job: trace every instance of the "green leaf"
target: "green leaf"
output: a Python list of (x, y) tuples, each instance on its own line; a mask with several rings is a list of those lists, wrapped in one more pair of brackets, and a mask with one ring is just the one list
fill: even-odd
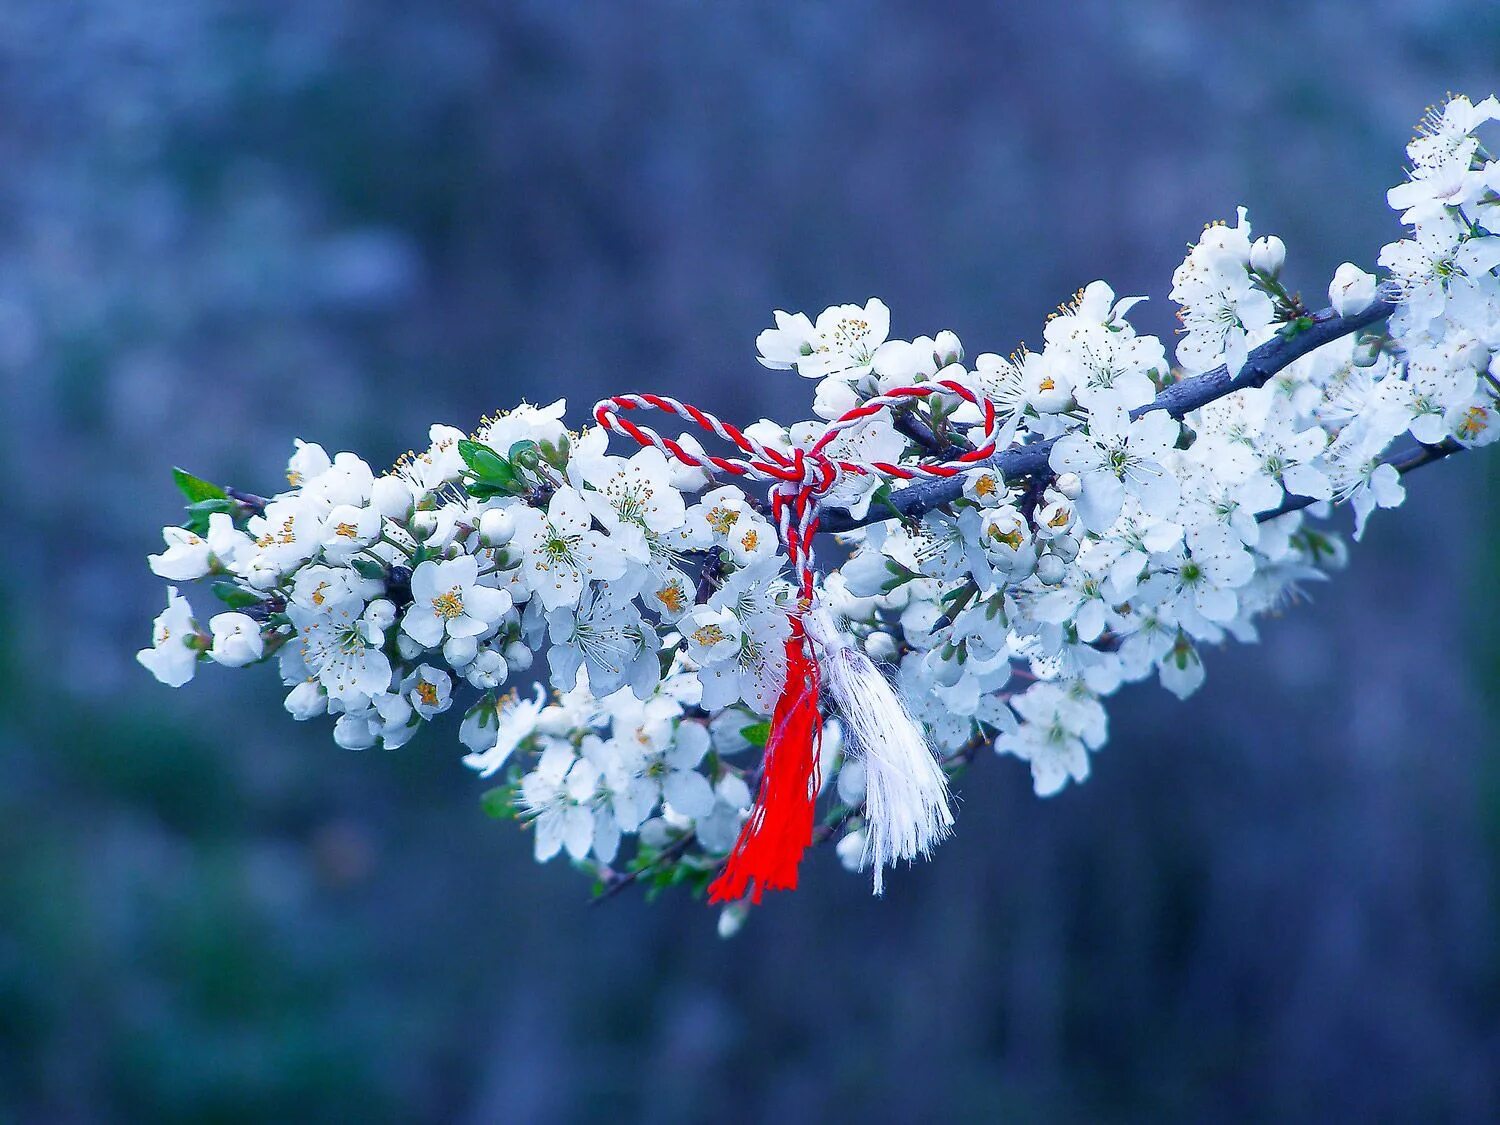
[(763, 748), (766, 746), (770, 732), (770, 722), (759, 722), (747, 726), (741, 729), (740, 733), (743, 738), (752, 745)]
[(361, 577), (370, 580), (383, 580), (387, 577), (385, 565), (375, 560), (367, 558), (354, 558), (351, 562), (352, 566)]
[(218, 499), (227, 499), (227, 493), (223, 488), (187, 472), (183, 469), (174, 467), (172, 471), (174, 482), (190, 503)]
[(517, 813), (516, 792), (514, 786), (498, 786), (485, 791), (481, 797), (481, 807), (484, 814), (494, 819), (514, 819)]
[(219, 581), (212, 584), (212, 592), (227, 606), (231, 609), (241, 609), (260, 604), (262, 600), (262, 596), (255, 592), (243, 589), (231, 582)]

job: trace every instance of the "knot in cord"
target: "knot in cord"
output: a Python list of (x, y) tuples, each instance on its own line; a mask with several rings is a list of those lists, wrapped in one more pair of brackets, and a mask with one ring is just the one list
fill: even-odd
[[(918, 477), (950, 477), (993, 455), (997, 442), (994, 405), (958, 382), (943, 380), (919, 386), (901, 387), (870, 399), (828, 423), (813, 442), (786, 450), (771, 447), (695, 407), (658, 395), (622, 395), (598, 403), (593, 414), (600, 426), (658, 450), (682, 464), (770, 482), (770, 500), (778, 534), (797, 579), (798, 599), (788, 613), (790, 628), (785, 644), (783, 685), (771, 715), (762, 759), (760, 792), (719, 877), (708, 887), (711, 902), (732, 902), (750, 895), (757, 903), (766, 889), (795, 889), (801, 857), (812, 841), (815, 805), (820, 783), (820, 749), (824, 717), (820, 707), (822, 675), (809, 628), (821, 636), (815, 601), (814, 542), (822, 503), (833, 495), (845, 473), (908, 480)], [(871, 774), (872, 825), (892, 823), (891, 833), (872, 830), (877, 864), (922, 853), (950, 823), (942, 774), (902, 708), (872, 702), (895, 695), (869, 662), (835, 660), (830, 685), (837, 701), (843, 684), (843, 711), (882, 717), (876, 740), (888, 739), (903, 756), (894, 766)], [(840, 458), (827, 451), (840, 435), (873, 415), (939, 393), (954, 395), (978, 406), (983, 426), (981, 443), (947, 461), (906, 465)], [(632, 421), (626, 413), (646, 406), (686, 418), (734, 445), (742, 456), (721, 457), (695, 451)]]
[[(768, 482), (772, 516), (797, 581), (800, 605), (791, 615), (796, 636), (803, 637), (801, 615), (813, 602), (815, 572), (813, 542), (817, 532), (821, 505), (847, 475), (876, 475), (904, 481), (922, 477), (950, 477), (994, 455), (998, 439), (994, 405), (957, 381), (940, 380), (927, 384), (899, 387), (870, 399), (829, 422), (813, 442), (787, 451), (765, 444), (736, 427), (673, 397), (644, 394), (619, 395), (598, 402), (593, 411), (596, 422), (608, 431), (626, 435), (645, 447), (654, 447), (682, 465)], [(981, 414), (982, 435), (977, 445), (946, 461), (902, 464), (838, 459), (825, 451), (843, 433), (857, 427), (871, 416), (920, 401), (934, 394), (950, 394), (975, 405)], [(649, 407), (684, 418), (735, 446), (745, 456), (719, 456), (696, 452), (626, 417), (628, 412)]]

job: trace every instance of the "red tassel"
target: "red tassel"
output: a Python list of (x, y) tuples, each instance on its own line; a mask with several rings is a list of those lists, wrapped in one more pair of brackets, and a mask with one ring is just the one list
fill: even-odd
[(743, 827), (721, 875), (708, 888), (711, 903), (738, 901), (753, 886), (753, 901), (758, 904), (765, 890), (791, 890), (797, 887), (799, 862), (812, 840), (818, 789), (822, 717), (819, 709), (820, 677), (817, 661), (812, 658), (800, 615), (792, 617), (792, 633), (786, 644), (787, 671), (785, 684), (774, 708), (762, 764), (762, 780), (757, 801)]

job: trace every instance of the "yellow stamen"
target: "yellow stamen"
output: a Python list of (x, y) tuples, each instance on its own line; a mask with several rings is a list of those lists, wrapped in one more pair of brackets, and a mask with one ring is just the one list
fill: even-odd
[(709, 647), (725, 640), (725, 634), (719, 626), (712, 624), (700, 627), (692, 634), (694, 641), (701, 646)]
[(656, 598), (669, 613), (679, 613), (685, 608), (687, 601), (685, 590), (679, 584), (672, 584), (662, 588), (656, 592)]
[(435, 614), (445, 620), (452, 620), (463, 615), (465, 610), (459, 587), (455, 587), (433, 599), (432, 604)]

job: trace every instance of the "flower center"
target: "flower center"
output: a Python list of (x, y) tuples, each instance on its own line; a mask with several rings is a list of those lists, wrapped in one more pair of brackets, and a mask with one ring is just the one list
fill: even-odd
[(1458, 428), (1459, 435), (1466, 440), (1473, 440), (1489, 427), (1489, 411), (1482, 406), (1472, 406), (1466, 413), (1463, 420)]
[(432, 604), (434, 613), (445, 620), (450, 621), (464, 614), (464, 605), (461, 595), (460, 587), (454, 586), (444, 593), (433, 599)]
[(680, 613), (686, 606), (686, 593), (680, 585), (672, 584), (657, 590), (656, 598), (669, 613)]
[(708, 647), (726, 640), (723, 630), (718, 625), (710, 624), (701, 627), (692, 634), (694, 641), (701, 646)]
[(716, 506), (708, 512), (707, 521), (710, 527), (716, 534), (725, 535), (738, 519), (739, 515), (738, 511), (721, 506)]

